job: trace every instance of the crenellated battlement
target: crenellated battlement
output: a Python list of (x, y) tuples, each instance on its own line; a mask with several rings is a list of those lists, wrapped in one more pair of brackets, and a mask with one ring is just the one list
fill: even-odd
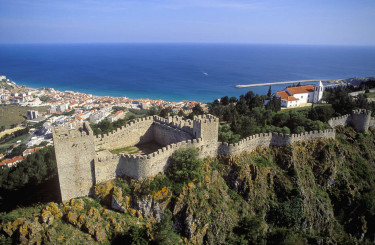
[(67, 125), (63, 126), (60, 125), (56, 127), (52, 130), (54, 140), (57, 141), (68, 141), (66, 140), (72, 141), (76, 141), (86, 137), (91, 137), (93, 136), (93, 132), (91, 128), (87, 122), (86, 122), (77, 127), (72, 129)]
[(217, 122), (218, 124), (219, 120), (217, 117), (216, 117), (212, 115), (208, 114), (206, 115), (202, 115), (196, 116), (194, 117), (194, 121), (195, 121), (202, 124), (203, 123), (213, 123)]
[(263, 147), (280, 146), (289, 145), (295, 142), (302, 141), (306, 141), (318, 138), (335, 138), (335, 129), (328, 129), (324, 130), (306, 132), (299, 134), (292, 134), (292, 135), (277, 133), (266, 133), (256, 134), (245, 138), (236, 143), (232, 144), (225, 143), (220, 143), (218, 149), (219, 154), (237, 154), (244, 151), (250, 152), (254, 150), (258, 147)]
[(139, 118), (134, 121), (132, 121), (126, 124), (126, 125), (116, 129), (111, 132), (101, 135), (96, 135), (96, 137), (97, 139), (101, 139), (106, 137), (110, 137), (119, 133), (130, 130), (134, 128), (134, 126), (138, 125), (139, 123), (146, 122), (153, 122), (153, 117), (149, 116), (147, 117)]
[(338, 117), (331, 118), (328, 122), (331, 127), (342, 126), (351, 126), (356, 130), (362, 132), (366, 132), (370, 126), (374, 126), (375, 122), (371, 117), (371, 111), (363, 109), (359, 109), (357, 110), (353, 110), (351, 114), (346, 115)]
[(371, 111), (370, 110), (362, 109), (356, 109), (358, 110), (354, 110), (353, 109), (352, 114), (358, 114), (371, 115)]
[(171, 117), (167, 119), (162, 118), (158, 116), (154, 116), (154, 123), (158, 123), (161, 125), (165, 125), (178, 130), (181, 130), (190, 134), (194, 133), (193, 132), (193, 121), (191, 120), (184, 120), (180, 117)]

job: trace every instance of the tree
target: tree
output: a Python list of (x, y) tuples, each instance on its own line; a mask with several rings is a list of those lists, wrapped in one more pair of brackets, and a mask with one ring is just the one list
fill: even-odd
[(25, 144), (22, 144), (16, 147), (12, 150), (12, 155), (15, 156), (22, 156), (22, 154), (27, 148)]
[(249, 106), (252, 104), (255, 97), (254, 93), (252, 92), (254, 91), (248, 91), (244, 97), (245, 101), (246, 99), (246, 104)]
[(40, 101), (45, 102), (49, 102), (47, 101), (51, 100), (49, 96), (42, 95), (44, 96), (39, 97)]
[(180, 117), (185, 117), (186, 116), (183, 110), (180, 110), (177, 115)]
[(271, 86), (269, 86), (269, 90), (268, 91), (267, 96), (270, 100), (272, 94), (271, 90)]
[(340, 86), (339, 87), (329, 88), (326, 89), (324, 94), (323, 97), (325, 101), (331, 104), (334, 111), (342, 115), (348, 114), (352, 113), (351, 112), (355, 107), (355, 103), (352, 98), (349, 94), (350, 90), (346, 87)]
[(193, 107), (192, 111), (193, 115), (197, 116), (198, 115), (203, 115), (204, 113), (203, 109), (199, 103), (198, 103)]
[(240, 115), (238, 119), (237, 119), (232, 123), (232, 127), (233, 131), (237, 134), (240, 134), (242, 138), (250, 136), (258, 132), (257, 124), (256, 120), (252, 117), (251, 117), (244, 115)]
[(160, 112), (159, 116), (162, 117), (166, 118), (167, 117), (171, 115), (173, 115), (173, 111), (171, 107), (166, 107), (168, 108), (163, 108)]
[[(11, 190), (16, 190), (23, 187), (27, 185), (37, 185), (50, 179), (57, 175), (57, 171), (55, 159), (55, 153), (53, 147), (46, 147), (30, 155), (25, 159), (19, 163), (18, 163), (17, 167), (10, 169), (6, 171), (0, 171), (0, 189)], [(21, 153), (21, 147), (20, 150)]]
[(246, 99), (242, 97), (241, 99), (240, 97), (240, 101), (236, 104), (236, 110), (240, 115), (244, 115), (249, 113), (249, 109), (246, 102)]
[(281, 110), (281, 98), (276, 96), (272, 96), (266, 106), (266, 109), (271, 110), (276, 112)]
[(166, 209), (162, 217), (160, 222), (154, 225), (154, 233), (155, 231), (154, 238), (154, 242), (161, 245), (166, 244), (164, 245), (174, 244), (178, 244), (180, 239), (179, 235), (176, 234), (173, 229), (173, 223), (172, 219), (173, 217), (171, 211), (168, 209)]
[(156, 107), (152, 107), (148, 110), (147, 115), (152, 116), (159, 114), (158, 113), (158, 109), (157, 111)]
[(229, 103), (231, 103), (232, 104), (237, 102), (238, 101), (236, 97), (232, 96), (234, 97), (232, 97), (229, 99)]
[(222, 97), (220, 101), (222, 105), (226, 106), (227, 105), (229, 104), (229, 100), (228, 96), (223, 96), (225, 97)]
[(236, 234), (241, 237), (246, 241), (247, 241), (247, 244), (260, 244), (264, 243), (264, 235), (266, 228), (266, 224), (264, 220), (259, 216), (251, 216), (249, 215), (245, 217), (239, 222), (239, 224), (234, 230), (235, 234)]
[(231, 128), (229, 124), (225, 124), (221, 126), (220, 124), (219, 129), (219, 133), (218, 138), (219, 136), (219, 141), (224, 142), (230, 143), (234, 143), (238, 142), (241, 138), (242, 137), (238, 134), (234, 134), (231, 130)]
[(323, 122), (328, 122), (328, 120), (332, 118), (332, 117), (335, 112), (331, 107), (325, 107), (319, 106), (321, 107), (315, 107), (311, 109), (308, 113), (308, 118), (312, 120), (319, 120)]
[(198, 151), (194, 148), (189, 148), (187, 149), (180, 149), (173, 153), (169, 166), (166, 173), (167, 177), (176, 183), (185, 183), (201, 177), (202, 173), (201, 167), (203, 163), (198, 159)]

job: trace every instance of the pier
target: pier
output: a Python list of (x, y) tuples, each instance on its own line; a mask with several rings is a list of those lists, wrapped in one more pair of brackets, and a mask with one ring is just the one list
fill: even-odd
[(278, 82), (266, 83), (251, 84), (241, 85), (237, 85), (234, 87), (239, 88), (245, 88), (250, 87), (265, 86), (274, 85), (287, 84), (300, 83), (315, 82), (319, 81), (333, 83), (337, 83), (343, 80), (344, 79), (328, 80), (315, 79), (313, 80), (305, 80), (287, 81)]

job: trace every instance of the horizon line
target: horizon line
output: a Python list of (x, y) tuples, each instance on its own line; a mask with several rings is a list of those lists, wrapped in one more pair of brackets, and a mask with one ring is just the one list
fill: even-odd
[(266, 45), (273, 46), (271, 45), (290, 46), (320, 46), (343, 47), (375, 47), (375, 45), (349, 44), (324, 44), (302, 43), (267, 43), (245, 42), (189, 42), (191, 41), (183, 42), (154, 42), (150, 41), (132, 42), (114, 42), (108, 41), (110, 42), (17, 42), (13, 43), (9, 42), (0, 42), (0, 45), (69, 45), (86, 44), (90, 45), (101, 44), (199, 44), (222, 45)]

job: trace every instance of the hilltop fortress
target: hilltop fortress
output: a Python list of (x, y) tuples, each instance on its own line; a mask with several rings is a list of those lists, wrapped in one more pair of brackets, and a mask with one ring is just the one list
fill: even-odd
[[(300, 141), (306, 141), (317, 138), (335, 138), (335, 128), (319, 131), (313, 131), (300, 134), (285, 135), (276, 133), (269, 133), (257, 134), (246, 138), (235, 144), (231, 144), (218, 142), (218, 131), (219, 119), (211, 115), (198, 116), (191, 120), (184, 120), (179, 117), (170, 117), (166, 119), (157, 116), (141, 118), (108, 134), (95, 136), (87, 121), (80, 127), (71, 130), (65, 127), (58, 127), (53, 130), (53, 136), (62, 202), (77, 197), (89, 195), (92, 187), (99, 183), (118, 177), (126, 176), (137, 179), (144, 179), (165, 171), (172, 155), (177, 149), (193, 147), (198, 149), (200, 159), (209, 156), (214, 157), (218, 155), (236, 154), (246, 151), (251, 152), (258, 147), (281, 146)], [(346, 126), (351, 124), (357, 131), (367, 131), (368, 127), (375, 125), (375, 119), (371, 117), (371, 112), (364, 110), (357, 110), (346, 116), (330, 119), (329, 124), (333, 127), (340, 125)], [(162, 147), (156, 151), (148, 155), (112, 154), (110, 151), (136, 145), (141, 145), (154, 141)]]

